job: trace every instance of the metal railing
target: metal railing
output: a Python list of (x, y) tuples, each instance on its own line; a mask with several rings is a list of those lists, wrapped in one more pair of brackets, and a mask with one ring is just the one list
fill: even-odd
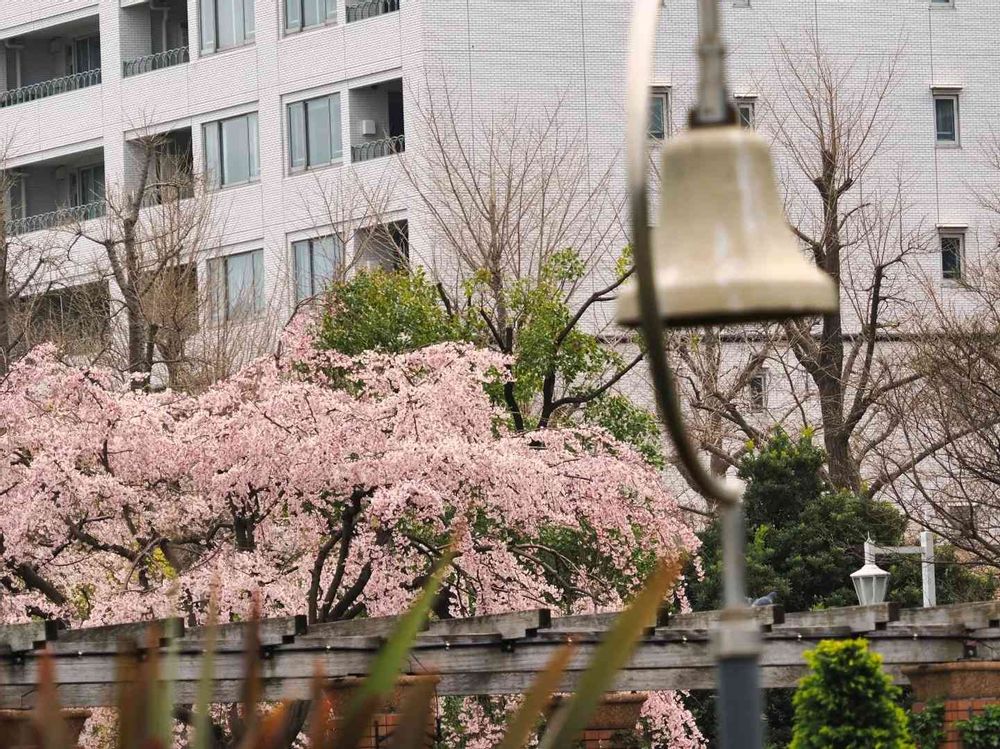
[(189, 62), (190, 58), (189, 48), (185, 46), (128, 60), (123, 62), (123, 77), (129, 77), (162, 69)]
[(351, 150), (352, 156), (352, 162), (361, 162), (394, 154), (405, 152), (405, 134), (376, 141), (365, 143), (360, 145), (352, 146)]
[(352, 22), (371, 18), (388, 13), (398, 11), (400, 7), (400, 0), (363, 0), (365, 1), (347, 7), (346, 12), (347, 22)]
[(16, 235), (49, 229), (77, 222), (95, 219), (106, 215), (106, 202), (102, 200), (78, 206), (61, 209), (46, 213), (7, 220), (5, 226), (7, 235)]
[(37, 100), (65, 92), (77, 90), (100, 84), (101, 80), (101, 68), (91, 70), (20, 87), (0, 92), (0, 107), (5, 107)]

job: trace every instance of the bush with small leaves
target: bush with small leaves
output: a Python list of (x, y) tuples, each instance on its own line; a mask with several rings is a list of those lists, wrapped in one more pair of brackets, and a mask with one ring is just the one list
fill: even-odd
[(842, 641), (824, 641), (805, 655), (811, 671), (800, 682), (794, 698), (795, 717), (791, 749), (916, 749), (908, 729), (906, 714), (898, 704), (901, 694), (881, 668), (881, 655), (869, 652), (867, 640), (857, 639)]
[(991, 705), (986, 707), (983, 713), (968, 720), (958, 722), (956, 726), (959, 732), (964, 749), (1000, 749), (1000, 705)]
[(923, 710), (918, 712), (910, 711), (910, 724), (911, 732), (918, 749), (937, 749), (945, 738), (944, 728), (945, 710), (943, 701), (937, 699), (925, 704)]

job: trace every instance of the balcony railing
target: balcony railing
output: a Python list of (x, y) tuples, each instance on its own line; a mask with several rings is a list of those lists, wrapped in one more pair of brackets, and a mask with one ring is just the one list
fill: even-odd
[(16, 235), (49, 229), (74, 223), (103, 217), (106, 213), (106, 203), (102, 200), (78, 206), (60, 209), (52, 212), (8, 220), (6, 224), (6, 231), (8, 235)]
[(365, 0), (346, 8), (347, 23), (374, 17), (388, 13), (398, 11), (400, 7), (400, 0)]
[(81, 89), (96, 85), (101, 83), (101, 68), (74, 74), (0, 92), (0, 108), (28, 102), (62, 93)]
[(129, 77), (162, 69), (189, 62), (190, 60), (189, 48), (185, 46), (128, 60), (123, 62), (123, 77)]
[(401, 135), (376, 141), (373, 141), (352, 147), (352, 162), (361, 162), (394, 154), (405, 152), (405, 135)]

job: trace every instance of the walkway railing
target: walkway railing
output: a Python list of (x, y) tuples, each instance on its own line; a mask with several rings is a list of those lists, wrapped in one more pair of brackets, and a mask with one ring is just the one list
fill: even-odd
[(123, 66), (123, 77), (129, 77), (170, 67), (189, 62), (190, 58), (189, 48), (185, 46), (124, 61)]
[(394, 154), (405, 152), (405, 135), (402, 135), (366, 143), (352, 147), (352, 162), (361, 162)]
[(81, 89), (100, 84), (101, 80), (101, 69), (96, 69), (32, 84), (15, 89), (0, 92), (0, 107), (5, 107), (32, 101), (62, 93)]
[(352, 6), (348, 6), (346, 9), (347, 23), (374, 17), (388, 13), (398, 11), (400, 7), (400, 0), (365, 0)]
[(86, 204), (22, 218), (11, 219), (6, 222), (6, 231), (8, 235), (22, 234), (49, 229), (76, 222), (89, 220), (102, 217), (106, 214), (106, 203), (102, 200)]

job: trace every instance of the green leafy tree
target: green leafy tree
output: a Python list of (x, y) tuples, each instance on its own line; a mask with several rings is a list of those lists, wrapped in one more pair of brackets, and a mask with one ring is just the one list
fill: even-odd
[(329, 302), (326, 307), (318, 333), (319, 346), (354, 356), (370, 350), (393, 353), (415, 350), (435, 343), (468, 339), (469, 333), (462, 324), (462, 320), (448, 314), (440, 302), (437, 290), (421, 269), (404, 272), (375, 269), (358, 273), (349, 279), (333, 283), (328, 293)]
[[(786, 611), (801, 611), (858, 604), (850, 575), (863, 564), (863, 544), (869, 533), (880, 545), (903, 545), (908, 521), (893, 505), (833, 489), (824, 477), (825, 451), (815, 446), (809, 432), (796, 439), (777, 429), (767, 442), (748, 451), (739, 466), (739, 476), (747, 482), (744, 501), (747, 524), (747, 587), (755, 597), (775, 590)], [(995, 578), (958, 564), (954, 547), (938, 546), (937, 587), (939, 604), (993, 599), (997, 588)], [(721, 545), (719, 523), (712, 523), (699, 534), (702, 542), (701, 557), (704, 577), (699, 581), (693, 569), (688, 572), (688, 595), (695, 610), (718, 609), (721, 603)], [(920, 559), (909, 556), (879, 561), (891, 573), (889, 598), (911, 608), (922, 604)], [(792, 709), (790, 690), (768, 690), (766, 710), (770, 746), (785, 747), (791, 739)], [(704, 733), (711, 734), (713, 721), (712, 694), (696, 693), (689, 702)]]
[(790, 749), (915, 749), (909, 734), (906, 713), (899, 704), (901, 693), (881, 668), (882, 656), (869, 652), (866, 640), (859, 639), (843, 641), (823, 641), (805, 656), (811, 672), (801, 680), (794, 697), (794, 728)]

